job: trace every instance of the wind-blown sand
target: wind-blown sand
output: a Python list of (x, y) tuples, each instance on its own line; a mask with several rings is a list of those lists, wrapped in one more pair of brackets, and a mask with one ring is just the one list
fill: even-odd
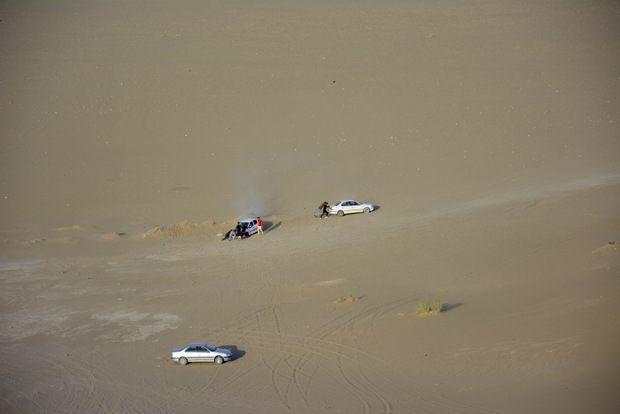
[[(620, 7), (617, 2), (301, 1), (8, 1), (0, 3), (0, 155), (0, 412), (9, 413), (617, 413), (620, 406), (620, 323), (619, 258), (620, 226), (620, 65)], [(171, 363), (170, 350), (196, 340), (232, 349), (235, 359), (222, 365)], [(318, 220), (312, 216), (318, 203), (351, 197), (378, 206), (374, 213)], [(265, 220), (265, 235), (224, 243), (220, 238), (239, 218), (260, 215)], [(418, 301), (437, 298), (445, 303), (440, 315), (416, 316)]]

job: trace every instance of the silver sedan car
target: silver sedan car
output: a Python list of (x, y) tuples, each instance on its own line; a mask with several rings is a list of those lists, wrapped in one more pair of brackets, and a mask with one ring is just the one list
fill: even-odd
[(360, 203), (354, 200), (342, 200), (330, 206), (331, 208), (330, 214), (336, 214), (339, 216), (344, 216), (345, 214), (360, 213), (368, 213), (374, 210), (374, 205), (365, 203)]
[(205, 343), (191, 343), (181, 348), (173, 349), (171, 356), (172, 361), (176, 361), (181, 365), (185, 365), (189, 362), (214, 362), (217, 364), (221, 364), (232, 359), (232, 353), (229, 349), (217, 348)]

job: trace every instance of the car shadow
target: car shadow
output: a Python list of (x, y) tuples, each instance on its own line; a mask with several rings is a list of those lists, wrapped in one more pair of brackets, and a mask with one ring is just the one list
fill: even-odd
[(218, 346), (218, 348), (226, 349), (231, 351), (233, 356), (232, 357), (231, 361), (233, 361), (242, 358), (246, 353), (245, 351), (241, 350), (235, 345), (224, 345), (222, 346)]
[(273, 222), (269, 221), (264, 221), (263, 224), (263, 229), (266, 233), (267, 232), (277, 229), (280, 226), (282, 222), (281, 221), (275, 224)]
[(381, 209), (381, 206), (373, 204), (373, 211), (377, 211)]

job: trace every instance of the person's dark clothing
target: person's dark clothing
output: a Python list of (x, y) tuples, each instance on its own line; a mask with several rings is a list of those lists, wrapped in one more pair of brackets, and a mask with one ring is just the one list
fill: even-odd
[(328, 203), (323, 203), (322, 206), (322, 212), (320, 216), (320, 218), (326, 217), (329, 216), (328, 208), (329, 210), (330, 208)]

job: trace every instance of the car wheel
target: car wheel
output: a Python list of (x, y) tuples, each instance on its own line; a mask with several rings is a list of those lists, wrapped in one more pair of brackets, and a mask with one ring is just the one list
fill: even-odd
[(344, 216), (344, 212), (345, 211), (341, 210), (337, 212), (337, 215), (340, 217)]
[(183, 357), (179, 358), (179, 361), (178, 361), (180, 365), (186, 365), (188, 362), (187, 358)]
[(364, 213), (369, 213), (370, 211), (371, 210), (367, 207), (366, 206), (363, 210)]
[(215, 356), (214, 362), (219, 365), (223, 363), (224, 361), (222, 357), (221, 356), (217, 356), (216, 358)]

